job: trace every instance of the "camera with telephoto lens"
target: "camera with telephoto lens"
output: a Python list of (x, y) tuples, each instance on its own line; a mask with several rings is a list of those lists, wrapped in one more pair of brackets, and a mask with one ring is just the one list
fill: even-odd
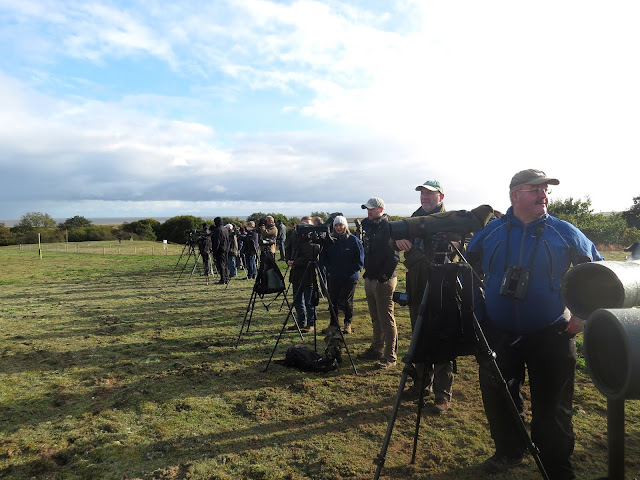
[(517, 299), (523, 299), (526, 295), (528, 287), (530, 275), (530, 270), (521, 266), (517, 266), (509, 265), (506, 270), (502, 281), (499, 293), (504, 296), (511, 297)]
[(408, 293), (404, 292), (395, 291), (392, 296), (392, 300), (397, 303), (401, 306), (405, 306), (408, 305), (409, 299)]

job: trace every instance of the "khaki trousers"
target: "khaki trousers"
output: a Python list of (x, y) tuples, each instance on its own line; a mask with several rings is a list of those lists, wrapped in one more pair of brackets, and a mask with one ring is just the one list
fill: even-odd
[(394, 277), (383, 283), (369, 278), (365, 278), (365, 293), (372, 322), (373, 332), (373, 338), (370, 350), (381, 353), (384, 360), (393, 361), (397, 361), (397, 331), (394, 313), (394, 303), (392, 298), (397, 284), (397, 277)]

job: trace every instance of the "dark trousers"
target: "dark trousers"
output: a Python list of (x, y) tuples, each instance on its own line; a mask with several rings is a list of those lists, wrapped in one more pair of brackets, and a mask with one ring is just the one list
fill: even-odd
[(205, 247), (201, 246), (199, 246), (199, 251), (201, 258), (203, 267), (204, 275), (209, 275), (212, 273), (211, 270), (209, 252)]
[[(576, 355), (575, 338), (559, 328), (549, 328), (544, 331), (517, 338), (486, 326), (484, 328), (492, 349), (496, 352), (498, 365), (521, 416), (524, 420), (524, 404), (521, 390), (525, 380), (525, 368), (528, 373), (531, 398), (531, 438), (540, 451), (541, 460), (551, 480), (576, 478), (569, 458), (573, 452), (575, 439), (572, 423), (572, 406), (574, 386)], [(479, 372), (480, 385), (486, 414), (497, 454), (513, 457), (523, 456), (527, 445), (516, 427), (516, 423), (509, 409), (507, 401), (500, 392), (504, 387), (497, 381), (487, 365), (482, 365)]]
[(358, 280), (350, 278), (340, 279), (330, 277), (328, 281), (328, 288), (329, 298), (333, 308), (333, 312), (331, 312), (331, 325), (339, 326), (338, 315), (338, 311), (341, 310), (345, 313), (345, 323), (349, 323), (352, 321), (353, 313), (353, 305), (354, 295)]
[(226, 283), (229, 281), (228, 258), (228, 252), (220, 251), (215, 253), (215, 260), (216, 268), (220, 276), (220, 283)]

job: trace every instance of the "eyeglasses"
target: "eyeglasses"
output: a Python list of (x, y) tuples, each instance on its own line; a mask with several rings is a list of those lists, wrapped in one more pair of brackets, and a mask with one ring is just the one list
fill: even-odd
[(523, 192), (534, 192), (538, 195), (542, 193), (544, 193), (547, 195), (551, 194), (552, 190), (550, 188), (544, 187), (534, 187), (536, 188), (528, 189), (524, 189), (518, 190), (516, 191)]

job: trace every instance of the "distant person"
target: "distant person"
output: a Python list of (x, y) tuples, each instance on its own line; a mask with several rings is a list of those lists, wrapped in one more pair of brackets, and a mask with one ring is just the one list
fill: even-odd
[(229, 245), (228, 258), (227, 262), (229, 273), (229, 278), (233, 278), (237, 276), (236, 259), (238, 252), (238, 245), (237, 236), (234, 231), (234, 226), (231, 224), (227, 224), (225, 227), (229, 234)]
[(218, 272), (220, 275), (220, 280), (216, 283), (223, 284), (227, 284), (229, 281), (228, 258), (229, 246), (229, 234), (227, 229), (222, 223), (221, 217), (215, 217), (214, 222), (215, 227), (211, 235), (212, 241), (212, 250)]
[(242, 253), (246, 268), (247, 275), (246, 279), (255, 279), (257, 275), (257, 256), (260, 250), (258, 233), (255, 227), (255, 223), (252, 221), (248, 221), (246, 225), (246, 236), (243, 242)]
[(275, 259), (278, 228), (275, 225), (274, 219), (271, 215), (267, 215), (261, 223), (260, 226), (260, 240), (264, 253), (270, 255), (275, 262)]
[(277, 220), (277, 230), (278, 232), (276, 238), (277, 246), (279, 250), (280, 256), (280, 261), (286, 261), (285, 254), (285, 245), (287, 234), (287, 230), (285, 225), (282, 220)]
[(206, 222), (201, 225), (201, 230), (196, 241), (203, 264), (204, 276), (208, 276), (212, 273), (210, 261), (211, 244), (211, 233), (209, 229), (208, 224)]

